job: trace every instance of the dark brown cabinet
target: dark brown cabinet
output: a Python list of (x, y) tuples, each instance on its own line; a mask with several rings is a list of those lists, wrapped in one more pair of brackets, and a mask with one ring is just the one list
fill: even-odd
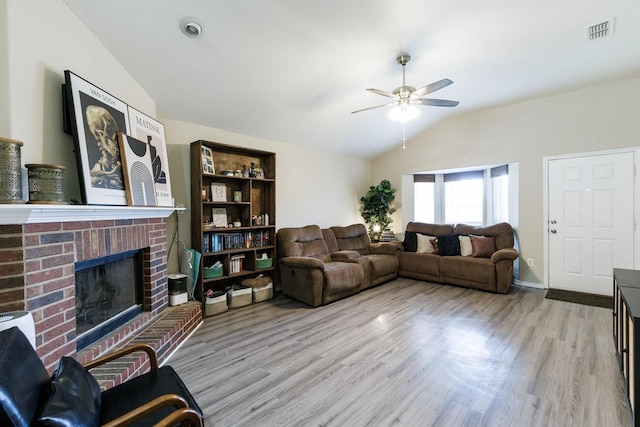
[(640, 344), (640, 271), (623, 269), (614, 269), (613, 292), (614, 301), (613, 314), (613, 335), (616, 348), (616, 352), (623, 377), (626, 393), (628, 398), (634, 426), (640, 427), (640, 420), (636, 415), (636, 411), (640, 402), (640, 393), (636, 390), (640, 381), (637, 358), (639, 354)]
[[(192, 247), (202, 253), (195, 297), (202, 301), (207, 290), (221, 291), (247, 278), (256, 277), (260, 274), (268, 276), (275, 282), (275, 237), (276, 226), (275, 185), (276, 159), (274, 153), (233, 146), (209, 141), (200, 140), (192, 143), (190, 152), (191, 170)], [(217, 263), (222, 268), (211, 268)]]

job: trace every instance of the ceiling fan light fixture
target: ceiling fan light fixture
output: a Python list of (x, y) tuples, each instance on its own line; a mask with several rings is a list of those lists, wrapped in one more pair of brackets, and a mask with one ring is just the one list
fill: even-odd
[(420, 113), (418, 108), (414, 105), (408, 104), (401, 104), (403, 105), (398, 105), (392, 108), (388, 114), (389, 119), (396, 121), (400, 123), (406, 123), (418, 117)]

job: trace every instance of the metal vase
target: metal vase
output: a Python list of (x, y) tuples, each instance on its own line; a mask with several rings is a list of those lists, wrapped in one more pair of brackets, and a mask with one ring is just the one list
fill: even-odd
[(0, 203), (5, 204), (15, 204), (24, 203), (22, 196), (21, 163), (21, 152), (22, 142), (6, 138), (0, 138)]

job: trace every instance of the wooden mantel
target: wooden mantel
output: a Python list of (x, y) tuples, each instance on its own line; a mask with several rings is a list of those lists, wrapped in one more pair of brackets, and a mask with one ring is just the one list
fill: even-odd
[(42, 223), (82, 221), (125, 220), (145, 218), (165, 218), (169, 216), (175, 211), (183, 211), (185, 208), (155, 207), (106, 206), (100, 205), (69, 205), (47, 204), (1, 204), (0, 209), (0, 225), (14, 225)]

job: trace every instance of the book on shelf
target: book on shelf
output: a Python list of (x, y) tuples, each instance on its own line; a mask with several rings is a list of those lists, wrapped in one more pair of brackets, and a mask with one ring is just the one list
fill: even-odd
[(234, 274), (239, 273), (243, 271), (243, 261), (246, 255), (240, 254), (239, 255), (235, 255), (231, 257), (230, 264), (230, 274)]

